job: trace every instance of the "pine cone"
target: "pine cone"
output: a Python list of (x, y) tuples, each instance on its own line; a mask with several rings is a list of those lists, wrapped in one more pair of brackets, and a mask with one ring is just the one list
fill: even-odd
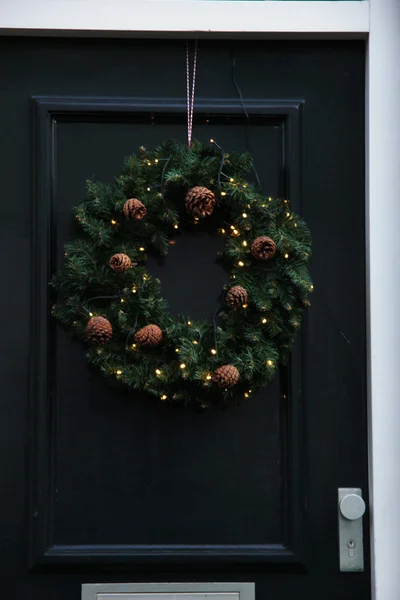
[(156, 346), (161, 342), (162, 338), (162, 330), (158, 326), (154, 324), (150, 324), (140, 329), (135, 335), (135, 342), (143, 346)]
[(143, 203), (137, 199), (133, 198), (132, 199), (128, 199), (125, 203), (123, 207), (123, 212), (125, 217), (130, 220), (137, 220), (135, 221), (141, 220), (146, 216), (147, 210)]
[(97, 344), (103, 344), (110, 340), (113, 332), (111, 324), (106, 318), (99, 316), (95, 316), (90, 319), (87, 325), (86, 330), (86, 336), (92, 343)]
[(111, 257), (109, 262), (110, 266), (114, 271), (119, 272), (124, 272), (128, 270), (132, 265), (130, 257), (125, 254), (121, 253), (117, 253)]
[(212, 380), (218, 387), (223, 388), (228, 388), (232, 387), (238, 383), (240, 377), (240, 373), (236, 367), (232, 365), (223, 365), (215, 370), (212, 375)]
[(215, 204), (215, 196), (213, 192), (205, 187), (201, 186), (196, 186), (188, 190), (185, 199), (185, 203), (187, 211), (192, 217), (204, 217), (212, 214)]
[(267, 260), (273, 257), (276, 251), (276, 244), (270, 237), (262, 236), (255, 239), (252, 245), (251, 250), (253, 257), (259, 260)]
[(234, 286), (228, 290), (226, 296), (226, 300), (229, 305), (235, 309), (242, 307), (247, 303), (248, 299), (248, 295), (246, 289), (240, 286)]

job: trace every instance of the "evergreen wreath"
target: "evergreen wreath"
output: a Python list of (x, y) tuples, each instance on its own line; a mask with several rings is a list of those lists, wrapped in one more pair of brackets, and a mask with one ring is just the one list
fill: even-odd
[[(312, 286), (309, 271), (311, 238), (305, 222), (290, 210), (289, 201), (265, 197), (245, 178), (253, 166), (250, 154), (226, 153), (212, 140), (212, 146), (205, 146), (195, 140), (189, 149), (170, 140), (149, 152), (142, 146), (139, 153), (126, 159), (120, 176), (111, 185), (87, 180), (87, 197), (74, 210), (77, 235), (65, 248), (65, 265), (54, 275), (51, 283), (58, 292), (53, 314), (73, 335), (89, 345), (86, 358), (107, 377), (133, 390), (145, 391), (170, 403), (200, 403), (203, 407), (218, 400), (229, 404), (248, 397), (270, 381), (279, 367), (287, 362)], [(229, 272), (222, 299), (212, 322), (196, 321), (187, 316), (172, 317), (160, 292), (160, 281), (146, 270), (147, 253), (167, 256), (170, 247), (183, 233), (197, 228), (224, 236), (224, 252), (217, 258)]]

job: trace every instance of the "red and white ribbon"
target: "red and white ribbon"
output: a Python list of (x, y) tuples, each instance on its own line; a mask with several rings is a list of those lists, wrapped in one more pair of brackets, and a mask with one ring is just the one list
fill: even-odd
[(197, 55), (197, 40), (195, 40), (195, 45), (193, 58), (192, 79), (192, 83), (190, 86), (190, 68), (189, 61), (190, 63), (189, 50), (189, 41), (186, 42), (186, 61), (187, 83), (186, 89), (187, 97), (187, 117), (188, 139), (188, 144), (189, 150), (191, 146), (193, 123), (194, 100), (195, 94), (195, 81), (196, 77)]

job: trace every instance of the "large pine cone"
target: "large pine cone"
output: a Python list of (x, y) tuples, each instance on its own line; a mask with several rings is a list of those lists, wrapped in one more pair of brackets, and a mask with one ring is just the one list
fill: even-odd
[(262, 236), (255, 239), (252, 245), (251, 250), (253, 257), (259, 260), (267, 260), (273, 257), (276, 251), (276, 244), (270, 237)]
[(97, 344), (104, 344), (111, 339), (113, 333), (111, 324), (106, 318), (99, 316), (95, 316), (90, 319), (87, 325), (86, 330), (86, 336), (92, 343)]
[(248, 295), (246, 289), (240, 286), (234, 286), (227, 291), (226, 298), (227, 303), (235, 309), (242, 307), (247, 303), (248, 299)]
[(123, 207), (123, 212), (125, 217), (130, 220), (137, 220), (135, 221), (141, 220), (146, 216), (147, 210), (143, 203), (137, 199), (133, 198), (132, 199), (128, 199), (125, 203)]
[(238, 383), (240, 377), (240, 373), (236, 367), (232, 365), (224, 365), (217, 368), (212, 374), (212, 380), (218, 387), (223, 388), (228, 388), (232, 387)]
[(202, 186), (196, 186), (188, 190), (185, 199), (185, 203), (187, 211), (192, 217), (204, 217), (212, 214), (215, 204), (215, 196), (213, 192), (207, 188)]
[(125, 254), (121, 253), (117, 253), (111, 257), (109, 262), (110, 266), (114, 271), (119, 272), (124, 272), (128, 270), (132, 265), (130, 257)]
[(150, 324), (140, 329), (135, 335), (135, 342), (143, 346), (156, 346), (161, 342), (162, 338), (162, 330), (158, 326), (154, 324)]

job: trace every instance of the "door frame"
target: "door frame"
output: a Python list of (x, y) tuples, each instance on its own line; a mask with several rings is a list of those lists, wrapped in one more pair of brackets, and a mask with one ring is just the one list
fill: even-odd
[(0, 7), (0, 35), (65, 35), (101, 37), (222, 37), (330, 39), (361, 38), (366, 40), (366, 243), (367, 352), (369, 476), (372, 586), (372, 600), (398, 600), (398, 560), (397, 541), (400, 536), (400, 503), (396, 500), (400, 489), (400, 470), (397, 465), (400, 454), (400, 403), (396, 397), (400, 383), (400, 366), (398, 362), (400, 343), (400, 323), (396, 310), (400, 303), (400, 283), (399, 270), (400, 240), (397, 229), (400, 222), (400, 203), (397, 198), (400, 193), (400, 124), (395, 118), (400, 102), (400, 0), (338, 1), (224, 1), (212, 3), (212, 10), (206, 10), (202, 0), (94, 0), (80, 0), (73, 11), (70, 0), (35, 0), (6, 0)]

